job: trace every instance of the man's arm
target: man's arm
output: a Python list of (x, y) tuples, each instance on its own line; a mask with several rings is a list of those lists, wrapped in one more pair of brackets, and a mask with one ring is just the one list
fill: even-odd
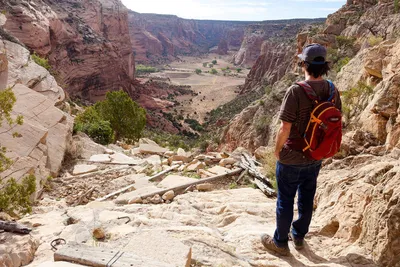
[(281, 125), (276, 138), (275, 155), (278, 160), (279, 160), (279, 152), (282, 150), (283, 146), (289, 137), (292, 125), (292, 123), (284, 121), (281, 121)]

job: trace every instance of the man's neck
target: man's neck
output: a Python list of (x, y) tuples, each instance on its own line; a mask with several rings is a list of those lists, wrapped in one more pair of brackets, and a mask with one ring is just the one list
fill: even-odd
[(324, 80), (322, 76), (320, 76), (317, 78), (313, 77), (315, 76), (310, 75), (306, 72), (305, 71), (305, 76), (306, 80), (311, 81), (320, 81)]

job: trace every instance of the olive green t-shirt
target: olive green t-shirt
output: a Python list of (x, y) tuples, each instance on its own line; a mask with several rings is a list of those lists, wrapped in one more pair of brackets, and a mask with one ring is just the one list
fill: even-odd
[[(305, 131), (309, 121), (313, 106), (313, 104), (304, 91), (302, 87), (296, 84), (290, 87), (287, 91), (283, 100), (280, 110), (279, 118), (280, 120), (292, 123), (292, 126), (289, 138), (301, 138), (301, 136)], [(314, 163), (316, 161), (305, 156), (302, 151), (296, 151), (284, 146), (280, 153), (280, 162), (289, 165), (302, 165)], [(329, 84), (325, 79), (320, 81), (306, 81), (314, 90), (321, 101), (324, 101), (328, 99), (330, 93)], [(335, 105), (340, 111), (342, 106), (339, 92), (336, 89), (335, 100)]]

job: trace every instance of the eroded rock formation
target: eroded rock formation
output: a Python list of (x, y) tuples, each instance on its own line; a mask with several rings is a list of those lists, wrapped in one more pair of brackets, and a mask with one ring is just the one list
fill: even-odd
[[(24, 119), (23, 125), (9, 126), (3, 122), (0, 132), (1, 145), (7, 147), (7, 156), (13, 160), (11, 167), (0, 175), (0, 179), (4, 180), (13, 177), (18, 181), (23, 177), (29, 174), (35, 174), (37, 178), (38, 188), (41, 189), (41, 180), (51, 176), (56, 176), (60, 170), (65, 153), (70, 144), (72, 132), (72, 117), (58, 108), (64, 106), (65, 93), (62, 88), (58, 86), (53, 76), (45, 69), (37, 64), (31, 59), (30, 52), (19, 44), (6, 40), (4, 36), (0, 36), (0, 90), (11, 87), (17, 99), (13, 109), (13, 116), (23, 115)], [(20, 137), (13, 137), (13, 132), (18, 132)]]
[(132, 82), (134, 75), (134, 61), (127, 20), (128, 12), (119, 0), (77, 1), (44, 1), (40, 0), (30, 1), (4, 1), (0, 2), (0, 8), (6, 12), (7, 19), (4, 29), (42, 57), (48, 57), (54, 73), (56, 73), (59, 81), (66, 85), (66, 89), (71, 96), (76, 96), (93, 101), (102, 99), (107, 91), (122, 89), (128, 92), (133, 92)]

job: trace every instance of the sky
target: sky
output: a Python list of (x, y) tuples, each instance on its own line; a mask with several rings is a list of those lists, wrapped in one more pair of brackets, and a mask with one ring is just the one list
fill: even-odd
[(138, 0), (121, 0), (129, 9), (141, 13), (167, 14), (176, 15), (182, 18), (191, 19), (231, 20), (248, 21), (257, 21), (281, 19), (300, 18), (318, 18), (325, 17), (329, 14), (333, 13), (346, 3), (346, 0), (253, 0)]

